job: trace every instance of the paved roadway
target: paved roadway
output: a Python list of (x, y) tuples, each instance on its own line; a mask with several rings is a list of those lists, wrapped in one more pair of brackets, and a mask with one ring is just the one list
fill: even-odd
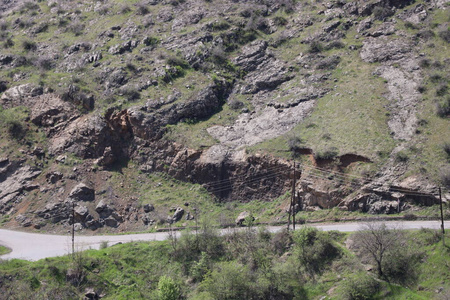
[[(0, 245), (6, 246), (12, 249), (10, 253), (0, 256), (1, 259), (11, 259), (16, 258), (34, 261), (45, 258), (65, 255), (71, 253), (71, 235), (56, 235), (32, 233), (0, 229)], [(108, 242), (108, 245), (137, 241), (160, 241), (168, 238), (168, 232), (160, 232), (156, 233), (149, 233), (122, 235), (105, 235), (83, 236), (75, 236), (75, 250), (92, 249), (99, 249), (102, 242)], [(385, 223), (389, 228), (411, 229), (429, 228), (436, 229), (440, 229), (440, 221), (390, 221)], [(345, 232), (353, 232), (362, 228), (364, 223), (351, 222), (351, 223), (308, 224), (308, 226), (312, 226), (325, 231), (334, 230)], [(277, 232), (286, 226), (278, 226), (266, 228), (272, 232)], [(234, 229), (222, 229), (220, 233), (224, 234)], [(449, 228), (450, 221), (445, 221), (445, 228)], [(297, 230), (302, 225), (296, 225)], [(179, 235), (180, 231), (175, 234)]]

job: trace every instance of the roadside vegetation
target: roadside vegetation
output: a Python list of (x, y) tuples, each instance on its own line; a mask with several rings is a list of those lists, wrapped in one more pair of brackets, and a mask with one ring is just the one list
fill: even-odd
[[(247, 227), (242, 230), (231, 230), (227, 235), (220, 235), (206, 223), (201, 224), (197, 234), (184, 231), (179, 239), (169, 234), (169, 240), (162, 242), (132, 243), (110, 246), (106, 245), (100, 250), (90, 250), (62, 257), (45, 259), (35, 262), (17, 260), (1, 261), (0, 266), (1, 285), (0, 290), (7, 299), (76, 299), (88, 295), (105, 299), (316, 299), (446, 299), (450, 294), (449, 278), (450, 254), (449, 246), (444, 246), (439, 232), (427, 229), (415, 231), (388, 230), (382, 225), (369, 224), (359, 232), (350, 235), (334, 231), (324, 232), (305, 226), (294, 232), (281, 231), (273, 234), (262, 228), (252, 227), (251, 219), (246, 219)], [(381, 247), (383, 252), (377, 251)]]

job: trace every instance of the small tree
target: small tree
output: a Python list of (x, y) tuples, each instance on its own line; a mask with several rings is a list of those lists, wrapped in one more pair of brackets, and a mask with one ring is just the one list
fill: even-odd
[[(403, 235), (402, 232), (397, 229), (388, 229), (384, 223), (366, 223), (363, 229), (354, 234), (354, 238), (355, 244), (357, 248), (360, 248), (361, 252), (369, 256), (370, 260), (374, 262), (376, 266), (378, 276), (387, 280), (389, 280), (390, 275), (395, 273), (402, 273), (402, 270), (392, 270), (392, 261), (402, 259), (404, 263), (413, 264), (413, 261), (409, 262), (402, 258), (409, 256), (411, 258), (406, 240)], [(402, 269), (406, 270), (410, 270), (408, 266), (403, 266)], [(399, 277), (401, 274), (396, 274), (395, 277)], [(409, 274), (404, 274), (401, 276), (406, 276)]]

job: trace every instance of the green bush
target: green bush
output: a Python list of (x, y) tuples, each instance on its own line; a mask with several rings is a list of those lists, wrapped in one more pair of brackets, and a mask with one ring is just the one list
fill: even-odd
[(447, 98), (441, 101), (438, 101), (436, 104), (436, 114), (440, 117), (445, 118), (443, 117), (448, 117), (450, 114), (450, 96), (447, 96)]
[(212, 272), (207, 275), (205, 279), (201, 284), (201, 288), (210, 294), (212, 299), (223, 300), (250, 299), (261, 299), (262, 293), (261, 289), (258, 287), (254, 273), (250, 272), (249, 268), (233, 261), (234, 262), (227, 262), (219, 263)]
[(445, 30), (441, 31), (438, 33), (439, 37), (443, 39), (445, 42), (450, 43), (450, 29), (448, 28)]
[(337, 157), (339, 153), (338, 149), (334, 147), (330, 147), (322, 151), (317, 151), (319, 152), (314, 153), (314, 158), (317, 160), (328, 160), (333, 159)]
[(342, 299), (351, 300), (363, 300), (376, 299), (376, 294), (379, 290), (380, 287), (378, 282), (371, 276), (366, 273), (367, 272), (359, 271), (361, 272), (350, 275), (343, 283), (341, 293)]
[(395, 157), (396, 161), (401, 162), (405, 162), (409, 160), (409, 158), (408, 154), (404, 151), (400, 151), (396, 153)]
[(322, 52), (324, 48), (322, 44), (318, 41), (312, 41), (309, 46), (308, 52), (311, 53), (318, 53)]
[(315, 228), (309, 227), (302, 227), (300, 230), (296, 231), (293, 235), (294, 248), (293, 249), (294, 254), (309, 275), (313, 277), (317, 274), (320, 274), (328, 264), (332, 260), (340, 255), (340, 251), (333, 243), (328, 234), (319, 231)]
[(29, 51), (35, 51), (37, 48), (37, 44), (33, 41), (26, 40), (22, 42), (22, 46), (24, 50), (28, 52)]
[(25, 123), (25, 119), (28, 118), (28, 109), (25, 107), (17, 107), (1, 111), (0, 112), (0, 125), (5, 128), (9, 136), (14, 139), (19, 141), (23, 139), (26, 135), (28, 131), (27, 127)]
[(159, 280), (158, 285), (158, 299), (161, 300), (176, 300), (180, 298), (180, 291), (178, 287), (172, 278), (166, 276), (162, 276)]
[(394, 13), (394, 12), (391, 8), (387, 7), (377, 6), (373, 9), (373, 14), (376, 19), (379, 20), (383, 20), (393, 15)]

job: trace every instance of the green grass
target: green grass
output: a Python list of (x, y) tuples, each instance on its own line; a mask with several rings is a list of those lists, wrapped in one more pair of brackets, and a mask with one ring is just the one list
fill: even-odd
[(12, 250), (10, 248), (3, 246), (0, 245), (0, 255), (3, 255), (11, 252)]

